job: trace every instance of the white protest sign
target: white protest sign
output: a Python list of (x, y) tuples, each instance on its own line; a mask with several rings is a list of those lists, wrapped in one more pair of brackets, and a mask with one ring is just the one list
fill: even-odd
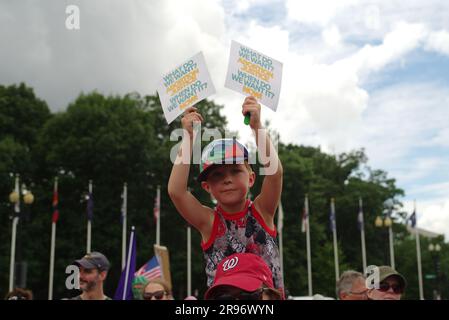
[(279, 100), (282, 76), (282, 63), (243, 45), (235, 41), (232, 41), (228, 70), (225, 83), (225, 87), (236, 91), (245, 95), (253, 95), (259, 102), (276, 111)]
[(210, 77), (202, 52), (200, 52), (162, 77), (157, 89), (165, 117), (168, 125), (189, 107), (215, 93), (215, 89)]

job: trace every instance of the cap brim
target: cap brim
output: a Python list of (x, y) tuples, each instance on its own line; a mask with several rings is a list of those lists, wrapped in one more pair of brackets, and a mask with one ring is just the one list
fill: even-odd
[[(230, 162), (228, 163), (213, 163), (211, 164), (204, 170), (198, 175), (197, 180), (199, 182), (205, 181), (206, 180), (208, 175), (212, 169), (216, 167), (221, 165), (232, 164), (244, 164), (247, 159), (239, 160), (239, 161), (235, 163)], [(249, 164), (251, 168), (252, 170), (253, 168), (251, 164)]]
[(212, 164), (210, 165), (198, 175), (197, 180), (199, 182), (205, 181), (207, 178), (207, 177), (211, 170), (212, 169), (218, 166), (220, 164)]
[(84, 259), (78, 259), (80, 260), (75, 260), (73, 264), (79, 266), (80, 266), (86, 269), (98, 269), (98, 267), (94, 264)]
[(394, 276), (398, 278), (399, 280), (404, 289), (407, 285), (407, 283), (405, 279), (400, 273), (396, 273), (392, 272), (393, 273), (388, 273), (382, 277), (383, 278), (379, 280), (382, 281), (390, 277)]
[(205, 292), (205, 299), (209, 299), (210, 297), (216, 289), (222, 286), (232, 286), (248, 292), (254, 291), (261, 287), (264, 281), (257, 279), (251, 279), (249, 282), (247, 277), (238, 277), (228, 278), (224, 278), (219, 280)]

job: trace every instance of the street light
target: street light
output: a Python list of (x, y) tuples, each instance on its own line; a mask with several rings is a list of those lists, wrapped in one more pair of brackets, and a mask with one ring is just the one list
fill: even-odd
[[(10, 267), (9, 292), (14, 289), (15, 280), (14, 282), (15, 264), (16, 243), (17, 233), (17, 226), (19, 222), (20, 215), (20, 201), (21, 199), (20, 194), (22, 189), (23, 202), (28, 205), (32, 204), (34, 201), (34, 195), (28, 190), (27, 190), (25, 184), (20, 187), (19, 178), (18, 173), (15, 178), (15, 188), (9, 196), (9, 199), (12, 204), (14, 204), (14, 212), (12, 224), (11, 248)], [(19, 254), (20, 252), (20, 245), (19, 247)]]
[(441, 247), (438, 243), (436, 244), (430, 243), (428, 247), (428, 248), (430, 252), (434, 263), (435, 273), (435, 284), (434, 299), (437, 300), (441, 300), (441, 291), (440, 284), (441, 286), (440, 279), (440, 267), (439, 252), (441, 251)]

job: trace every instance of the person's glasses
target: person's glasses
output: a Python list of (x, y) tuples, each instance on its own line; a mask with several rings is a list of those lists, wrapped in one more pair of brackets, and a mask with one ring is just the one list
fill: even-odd
[(160, 300), (163, 298), (166, 293), (165, 291), (156, 291), (154, 292), (145, 292), (143, 295), (144, 300), (151, 300), (153, 296), (155, 299)]
[(263, 289), (258, 289), (258, 290), (251, 292), (241, 291), (233, 293), (226, 293), (224, 292), (215, 296), (213, 299), (216, 300), (262, 300), (262, 297)]
[(390, 284), (385, 282), (381, 282), (379, 285), (379, 289), (378, 290), (382, 292), (387, 292), (391, 288), (395, 294), (402, 294), (404, 289), (401, 285), (397, 284)]
[(348, 292), (352, 295), (364, 295), (366, 294), (368, 290), (366, 290), (359, 292), (350, 291)]

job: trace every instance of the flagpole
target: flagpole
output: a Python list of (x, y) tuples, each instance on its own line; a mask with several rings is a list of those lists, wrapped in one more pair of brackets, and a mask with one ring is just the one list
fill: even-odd
[(124, 183), (123, 195), (123, 199), (122, 216), (122, 271), (125, 267), (126, 263), (126, 240), (127, 220), (127, 183)]
[(157, 190), (157, 194), (158, 212), (157, 222), (156, 231), (156, 244), (159, 245), (160, 245), (160, 220), (161, 216), (160, 211), (160, 187), (158, 184)]
[(277, 225), (279, 234), (279, 241), (280, 261), (280, 265), (282, 278), (284, 279), (283, 257), (283, 222), (284, 214), (281, 200), (279, 203), (278, 214), (278, 221)]
[(367, 268), (366, 249), (365, 239), (364, 224), (363, 205), (363, 201), (361, 197), (359, 199), (359, 208), (361, 216), (360, 226), (361, 234), (362, 257), (363, 271), (363, 273), (365, 273)]
[(331, 211), (333, 215), (332, 229), (333, 235), (334, 254), (335, 272), (336, 282), (338, 281), (339, 277), (339, 265), (338, 252), (337, 237), (336, 222), (335, 203), (335, 199), (331, 197)]
[(132, 225), (131, 230), (130, 240), (129, 244), (127, 261), (126, 266), (125, 280), (124, 284), (124, 288), (123, 293), (122, 300), (126, 300), (127, 295), (127, 291), (129, 271), (131, 260), (132, 251), (133, 243), (135, 234), (135, 227), (133, 226)]
[(187, 296), (191, 296), (191, 227), (189, 226), (187, 226)]
[(308, 290), (309, 296), (313, 296), (312, 279), (312, 274), (311, 255), (310, 234), (310, 225), (309, 220), (310, 222), (309, 211), (309, 207), (308, 196), (306, 193), (305, 200), (305, 207), (307, 216), (306, 229), (306, 238), (307, 256), (307, 260), (308, 280)]
[[(393, 223), (392, 220), (391, 220), (391, 224), (389, 227), (389, 242), (390, 252), (391, 266), (394, 270), (395, 268), (395, 259), (394, 252), (393, 235), (392, 227)], [(391, 219), (391, 215), (390, 214), (390, 219)]]
[[(91, 220), (89, 216), (88, 215), (87, 228), (87, 243), (86, 252), (89, 253), (91, 252)], [(92, 196), (92, 180), (89, 180), (89, 197), (88, 201), (91, 201), (90, 197)], [(88, 205), (89, 207), (89, 204)]]
[[(53, 298), (53, 291), (54, 269), (55, 247), (56, 225), (56, 220), (55, 222), (53, 218), (52, 221), (52, 227), (51, 240), (50, 261), (49, 279), (49, 283), (48, 300), (52, 300)], [(54, 186), (54, 194), (57, 194), (58, 190), (58, 177), (55, 177)], [(52, 204), (55, 205), (55, 203)], [(55, 207), (54, 210), (56, 210)]]
[[(422, 271), (421, 253), (420, 244), (420, 239), (418, 229), (415, 221), (415, 226), (414, 227), (416, 243), (417, 256), (418, 276), (419, 284), (419, 288), (420, 300), (424, 300), (423, 286)], [(414, 200), (414, 210), (415, 218), (414, 218), (416, 222), (417, 221), (416, 204), (416, 200)]]
[(15, 202), (14, 211), (15, 212), (12, 223), (11, 247), (10, 269), (9, 290), (10, 291), (12, 291), (14, 287), (14, 282), (15, 260), (16, 242), (17, 226), (19, 221), (20, 209), (20, 197), (19, 180), (19, 176), (17, 173), (15, 180), (15, 193), (18, 195), (16, 204)]

